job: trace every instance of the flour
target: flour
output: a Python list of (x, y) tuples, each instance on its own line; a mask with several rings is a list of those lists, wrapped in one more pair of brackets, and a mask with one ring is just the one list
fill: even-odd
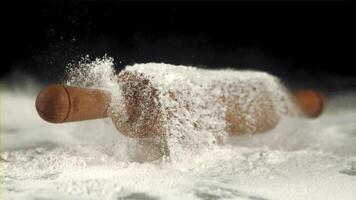
[[(282, 121), (276, 128), (264, 134), (246, 135), (227, 138), (223, 146), (214, 143), (216, 134), (226, 134), (194, 131), (190, 138), (192, 142), (182, 145), (176, 137), (168, 138), (172, 152), (181, 153), (174, 161), (137, 162), (135, 156), (142, 155), (150, 141), (126, 137), (118, 133), (111, 119), (103, 119), (64, 124), (49, 124), (38, 117), (34, 106), (35, 96), (39, 90), (31, 90), (32, 95), (5, 90), (2, 94), (2, 129), (1, 140), (2, 144), (1, 161), (2, 169), (1, 180), (2, 198), (8, 199), (174, 199), (353, 199), (356, 194), (356, 147), (356, 126), (354, 122), (356, 111), (351, 107), (343, 108), (346, 102), (337, 97), (329, 100), (328, 109), (323, 116), (314, 120), (297, 119), (293, 117), (285, 117), (283, 108), (278, 111)], [(91, 77), (87, 79), (68, 79), (68, 84), (86, 87), (93, 87), (110, 91), (120, 99), (120, 93), (111, 59), (105, 58), (79, 65), (79, 68), (71, 68), (72, 77)], [(174, 86), (188, 87), (198, 83), (186, 83), (187, 79), (178, 74), (196, 70), (188, 67), (172, 76), (161, 74), (157, 68), (148, 71), (147, 65), (161, 66), (165, 64), (143, 64), (134, 67), (145, 71), (146, 75), (157, 74), (157, 84), (160, 76), (165, 79), (167, 87)], [(261, 80), (269, 82), (267, 89), (275, 90), (279, 83), (274, 77), (261, 73)], [(176, 114), (196, 120), (195, 116), (181, 111)], [(189, 134), (193, 127), (184, 128), (181, 123), (176, 125)], [(286, 93), (274, 94), (276, 103)], [(199, 101), (189, 103), (195, 106), (201, 105)], [(213, 94), (220, 95), (218, 90), (211, 90)], [(197, 150), (194, 144), (198, 144), (201, 149)], [(225, 126), (217, 122), (214, 126)], [(348, 105), (355, 103), (347, 101)], [(203, 121), (209, 119), (202, 117)], [(193, 75), (190, 79), (195, 80)]]
[[(102, 58), (97, 58), (93, 61), (90, 60), (88, 55), (76, 64), (69, 64), (67, 67), (67, 77), (64, 83), (65, 85), (81, 87), (86, 88), (92, 88), (101, 89), (109, 92), (112, 100), (110, 106), (119, 109), (122, 103), (121, 86), (114, 68), (113, 58), (105, 56)], [(123, 111), (117, 110), (119, 112)]]
[(288, 114), (292, 115), (296, 115), (298, 111), (294, 104), (289, 99), (289, 95), (280, 83), (278, 79), (266, 73), (253, 71), (213, 70), (207, 70), (186, 66), (178, 66), (161, 63), (149, 63), (145, 64), (138, 64), (126, 67), (123, 72), (129, 72), (145, 80), (148, 80), (152, 87), (157, 90), (158, 95), (157, 99), (161, 115), (163, 116), (163, 124), (170, 156), (179, 159), (182, 155), (199, 153), (199, 151), (214, 148), (225, 143), (229, 136), (227, 131), (228, 125), (225, 119), (228, 107), (238, 104), (239, 108), (239, 113), (233, 113), (242, 119), (239, 122), (240, 128), (245, 133), (256, 133), (260, 122), (256, 120), (258, 118), (257, 114), (265, 113), (266, 107), (264, 104), (272, 104), (275, 115), (268, 115), (267, 120), (271, 120), (271, 123), (278, 123), (278, 119)]
[[(163, 144), (167, 150), (166, 156), (173, 160), (180, 159), (182, 155), (198, 153), (207, 149), (216, 148), (227, 141), (229, 136), (227, 131), (229, 127), (225, 119), (228, 107), (238, 104), (239, 110), (232, 114), (240, 117), (239, 129), (243, 132), (248, 133), (260, 132), (256, 129), (262, 123), (256, 120), (261, 113), (266, 113), (267, 104), (272, 104), (274, 115), (266, 115), (268, 119), (262, 119), (272, 124), (277, 124), (279, 119), (288, 114), (296, 114), (297, 110), (294, 105), (289, 99), (289, 95), (277, 78), (267, 73), (252, 71), (216, 70), (206, 70), (193, 67), (154, 63), (130, 65), (118, 74), (130, 73), (141, 81), (147, 80), (157, 96), (154, 103), (161, 120), (154, 123), (160, 123), (161, 128), (160, 132), (164, 133), (163, 138), (141, 139), (130, 140), (123, 139), (127, 142), (119, 144), (128, 147), (128, 152), (138, 152), (131, 157), (143, 158), (156, 153), (147, 153), (147, 148), (153, 152), (160, 152)], [(125, 113), (122, 91), (123, 87), (137, 87), (134, 83), (129, 85), (120, 81), (113, 67), (113, 59), (108, 57), (98, 58), (92, 62), (86, 57), (75, 66), (69, 64), (66, 85), (82, 87), (96, 88), (108, 91), (112, 98), (110, 109), (116, 123), (121, 127), (120, 123), (125, 123), (128, 117)], [(141, 118), (147, 115), (153, 115), (151, 109), (144, 108), (147, 101), (139, 102), (142, 111)], [(142, 129), (147, 120), (138, 118), (131, 126), (137, 129)], [(140, 92), (147, 96), (151, 95), (150, 88), (142, 88)], [(133, 102), (138, 97), (131, 97)], [(154, 160), (157, 155), (153, 155)]]

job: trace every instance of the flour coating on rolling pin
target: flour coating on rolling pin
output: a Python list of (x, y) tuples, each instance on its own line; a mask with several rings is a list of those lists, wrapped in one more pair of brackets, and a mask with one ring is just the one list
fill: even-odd
[[(156, 90), (156, 104), (162, 117), (161, 123), (169, 151), (170, 156), (177, 158), (186, 151), (193, 153), (208, 148), (213, 148), (220, 144), (225, 143), (229, 133), (235, 134), (254, 133), (267, 130), (275, 127), (280, 119), (283, 115), (296, 115), (298, 111), (289, 96), (287, 92), (275, 77), (266, 73), (253, 71), (219, 70), (208, 70), (185, 66), (178, 66), (160, 63), (148, 63), (146, 64), (136, 64), (125, 68), (120, 74), (129, 72), (135, 75), (140, 76), (149, 81), (150, 86)], [(240, 123), (229, 124), (229, 121), (233, 123), (237, 121)]]
[[(130, 147), (129, 153), (135, 149), (140, 149), (141, 153), (147, 151), (146, 146), (160, 146), (163, 142), (166, 150), (171, 158), (179, 159), (179, 155), (183, 155), (187, 152), (196, 153), (205, 149), (210, 149), (226, 142), (229, 134), (249, 134), (268, 130), (275, 127), (283, 115), (296, 115), (298, 111), (287, 92), (276, 77), (263, 72), (228, 70), (209, 70), (186, 66), (179, 66), (161, 63), (148, 63), (128, 66), (120, 72), (119, 76), (125, 73), (140, 77), (139, 81), (146, 80), (155, 91), (154, 103), (157, 107), (160, 118), (159, 124), (162, 135), (151, 139), (127, 139), (121, 136), (120, 140)], [(120, 81), (114, 69), (113, 58), (104, 57), (103, 59), (98, 58), (91, 62), (87, 57), (75, 66), (69, 65), (68, 72), (67, 85), (102, 89), (110, 92), (112, 99), (110, 107), (113, 116), (124, 113), (124, 106), (125, 100), (122, 92), (128, 85)], [(152, 110), (146, 108), (143, 102), (140, 108), (145, 116), (153, 116)], [(127, 120), (127, 116), (120, 115), (120, 117), (114, 117), (114, 123)], [(136, 120), (134, 127), (141, 128), (145, 120)], [(146, 88), (139, 92), (144, 96), (149, 94)], [(134, 82), (130, 87), (136, 87)]]

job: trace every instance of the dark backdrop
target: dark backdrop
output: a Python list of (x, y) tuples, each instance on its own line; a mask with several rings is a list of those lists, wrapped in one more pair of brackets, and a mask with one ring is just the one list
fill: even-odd
[(319, 87), (323, 89), (354, 89), (356, 85), (356, 73), (353, 69), (356, 65), (356, 33), (355, 28), (356, 4), (351, 2), (112, 2), (108, 1), (100, 2), (82, 2), (41, 1), (37, 2), (13, 2), (4, 6), (5, 36), (5, 71), (1, 76), (6, 79), (10, 79), (18, 72), (29, 74), (39, 81), (46, 82), (58, 82), (63, 78), (64, 68), (69, 62), (78, 61), (81, 56), (88, 54), (94, 58), (105, 54), (114, 57), (118, 71), (127, 64), (147, 62), (164, 62), (175, 64), (192, 65), (211, 68), (221, 68), (254, 69), (267, 71), (280, 77), (288, 84), (303, 87)]

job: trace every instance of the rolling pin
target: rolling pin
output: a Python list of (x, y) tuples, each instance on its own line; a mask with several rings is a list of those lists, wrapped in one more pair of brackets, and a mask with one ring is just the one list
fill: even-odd
[(258, 72), (226, 70), (208, 70), (189, 67), (167, 65), (166, 68), (148, 67), (141, 65), (134, 65), (123, 70), (117, 75), (122, 98), (118, 109), (112, 106), (113, 100), (110, 91), (100, 89), (84, 88), (55, 84), (45, 87), (38, 95), (35, 103), (37, 111), (41, 118), (48, 122), (57, 123), (71, 122), (110, 117), (118, 131), (130, 137), (146, 138), (167, 133), (173, 128), (184, 131), (202, 130), (207, 131), (225, 131), (231, 135), (264, 132), (274, 128), (283, 116), (293, 116), (314, 118), (320, 115), (325, 105), (325, 98), (321, 93), (313, 90), (303, 90), (291, 93), (273, 76), (266, 73)]

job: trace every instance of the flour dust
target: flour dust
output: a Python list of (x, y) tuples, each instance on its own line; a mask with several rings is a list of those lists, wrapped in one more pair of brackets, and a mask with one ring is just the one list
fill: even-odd
[[(189, 199), (193, 200), (222, 199), (353, 199), (356, 195), (356, 122), (356, 95), (351, 93), (328, 97), (328, 102), (325, 113), (319, 118), (312, 120), (299, 119), (291, 117), (283, 117), (281, 123), (274, 129), (266, 133), (229, 138), (224, 145), (217, 145), (198, 152), (193, 151), (172, 162), (139, 162), (149, 141), (126, 137), (117, 131), (111, 119), (102, 119), (62, 124), (51, 124), (44, 121), (37, 115), (34, 104), (36, 95), (41, 87), (32, 87), (25, 90), (23, 86), (16, 89), (3, 85), (1, 96), (2, 127), (1, 138), (1, 194), (4, 199), (107, 199)], [(66, 84), (76, 86), (97, 88), (109, 91), (120, 101), (120, 91), (112, 59), (107, 57), (91, 61), (87, 60), (69, 67)], [(171, 139), (170, 144), (177, 142)], [(202, 133), (204, 138), (207, 133)]]

